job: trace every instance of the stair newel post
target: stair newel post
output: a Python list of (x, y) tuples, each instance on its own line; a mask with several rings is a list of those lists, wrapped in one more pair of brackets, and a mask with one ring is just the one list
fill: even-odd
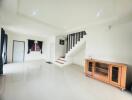
[(83, 30), (80, 35), (81, 35), (81, 38), (83, 38)]
[(73, 48), (75, 45), (75, 32), (73, 35)]
[(80, 41), (80, 31), (78, 34), (78, 41)]
[(84, 35), (86, 35), (86, 32), (84, 30)]
[(67, 42), (66, 47), (66, 54), (68, 51), (68, 34), (66, 38), (66, 44)]
[(71, 33), (69, 36), (69, 52), (71, 48)]
[(79, 33), (77, 33), (77, 43), (79, 40)]
[(75, 33), (76, 39), (75, 38), (76, 41), (76, 45), (77, 43), (77, 33)]
[(73, 46), (73, 34), (71, 34), (71, 50)]
[(69, 42), (68, 43), (68, 52), (70, 49), (70, 35), (69, 33), (68, 38)]

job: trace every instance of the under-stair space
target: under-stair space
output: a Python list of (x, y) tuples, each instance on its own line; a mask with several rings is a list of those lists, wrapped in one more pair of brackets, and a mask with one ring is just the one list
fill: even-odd
[(62, 67), (63, 67), (72, 63), (72, 58), (82, 47), (83, 46), (85, 45), (86, 39), (87, 36), (85, 31), (83, 31), (79, 32), (70, 34), (67, 35), (65, 40), (67, 41), (65, 41), (66, 43), (65, 47), (66, 45), (66, 52), (64, 57), (61, 57), (57, 59), (54, 63), (59, 66)]

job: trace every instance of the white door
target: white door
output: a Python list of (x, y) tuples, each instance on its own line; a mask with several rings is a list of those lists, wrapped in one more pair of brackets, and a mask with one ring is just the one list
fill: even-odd
[(13, 52), (13, 62), (15, 63), (20, 62), (24, 62), (25, 46), (25, 42), (23, 41), (15, 41), (14, 39), (13, 43), (14, 41)]

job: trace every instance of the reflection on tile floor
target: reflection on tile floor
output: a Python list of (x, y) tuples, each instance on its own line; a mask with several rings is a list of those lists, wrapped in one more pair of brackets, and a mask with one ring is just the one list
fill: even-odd
[(132, 100), (132, 94), (126, 93), (128, 92), (123, 92), (117, 88), (113, 87), (109, 85), (90, 78), (84, 76), (82, 67), (75, 65), (70, 65), (63, 68), (57, 67), (56, 65), (52, 64), (48, 64), (41, 60), (42, 61), (29, 62), (18, 64), (8, 64), (4, 66), (4, 75), (0, 77), (0, 100)]

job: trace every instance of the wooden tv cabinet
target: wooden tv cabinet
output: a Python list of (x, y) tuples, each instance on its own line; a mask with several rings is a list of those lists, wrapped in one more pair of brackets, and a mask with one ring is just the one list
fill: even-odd
[(125, 89), (126, 85), (126, 78), (127, 66), (125, 64), (117, 63), (110, 62), (98, 60), (92, 59), (86, 59), (85, 61), (85, 65), (84, 69), (85, 75), (90, 77), (104, 82), (110, 84), (123, 90)]

